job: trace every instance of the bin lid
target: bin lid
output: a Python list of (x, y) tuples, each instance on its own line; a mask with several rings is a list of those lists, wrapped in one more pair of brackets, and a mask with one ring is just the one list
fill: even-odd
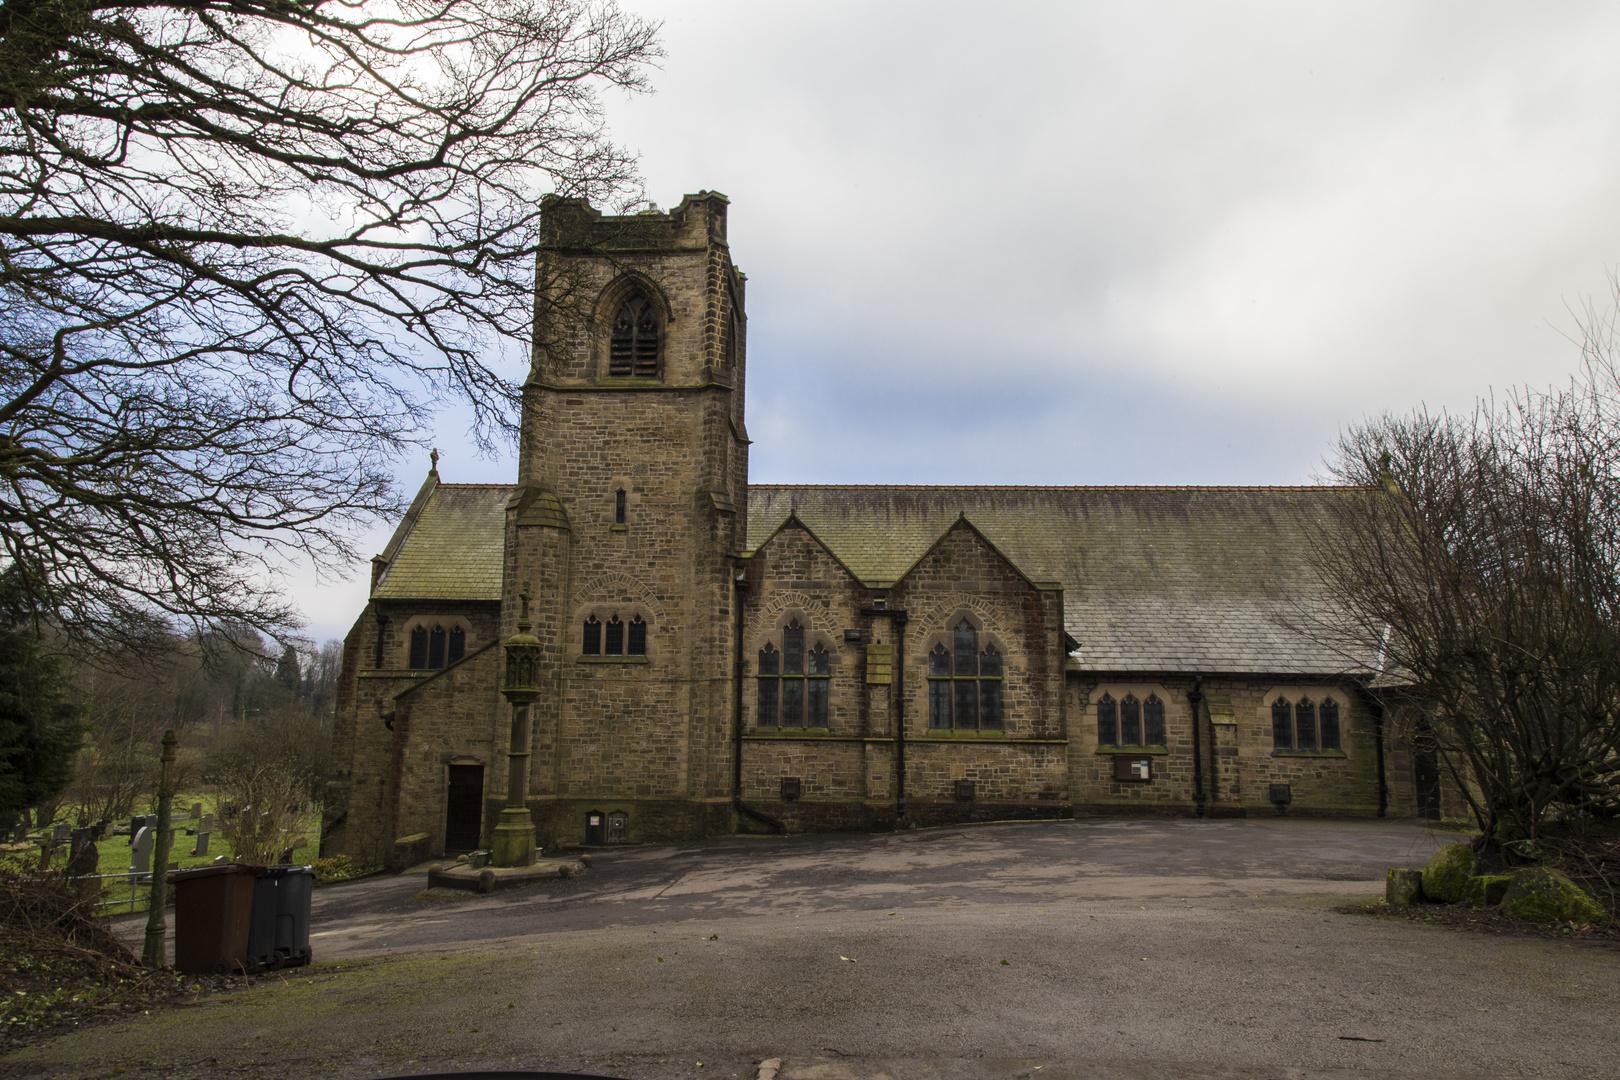
[(234, 874), (260, 874), (265, 868), (254, 864), (236, 863), (215, 864), (176, 871), (169, 871), (168, 881), (174, 883), (212, 876)]
[(262, 878), (266, 877), (275, 878), (296, 875), (314, 875), (313, 867), (306, 865), (302, 866), (294, 865), (279, 865), (258, 868), (258, 876)]

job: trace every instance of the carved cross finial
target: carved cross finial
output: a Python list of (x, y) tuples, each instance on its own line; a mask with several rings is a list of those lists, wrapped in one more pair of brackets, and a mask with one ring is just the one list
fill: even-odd
[(433, 448), (430, 453), (430, 474), (437, 476), (437, 469), (440, 453), (437, 448)]

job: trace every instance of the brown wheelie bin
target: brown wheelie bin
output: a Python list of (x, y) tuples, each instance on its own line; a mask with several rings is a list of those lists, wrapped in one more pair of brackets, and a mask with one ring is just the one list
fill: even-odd
[(247, 970), (247, 948), (256, 877), (265, 868), (235, 862), (170, 873), (168, 879), (175, 889), (175, 968), (186, 974), (227, 974)]

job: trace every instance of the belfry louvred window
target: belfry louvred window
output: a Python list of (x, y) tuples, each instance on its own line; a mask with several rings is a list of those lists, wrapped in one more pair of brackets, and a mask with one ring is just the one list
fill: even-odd
[(941, 641), (928, 655), (929, 671), (929, 725), (931, 729), (994, 730), (1003, 727), (1002, 657), (994, 645), (987, 644), (980, 650), (978, 631), (964, 618), (951, 633), (951, 648)]
[(823, 643), (806, 650), (806, 629), (795, 619), (781, 631), (782, 648), (778, 651), (773, 641), (767, 641), (758, 653), (756, 727), (824, 728), (828, 726), (829, 686), (831, 654)]
[(609, 375), (617, 377), (658, 377), (661, 339), (660, 321), (656, 310), (644, 294), (635, 291), (622, 303), (614, 319), (610, 344)]

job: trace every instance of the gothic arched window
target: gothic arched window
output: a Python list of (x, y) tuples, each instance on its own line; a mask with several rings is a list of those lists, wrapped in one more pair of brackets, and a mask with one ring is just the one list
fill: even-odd
[(447, 639), (446, 631), (441, 626), (435, 626), (430, 633), (427, 667), (433, 669), (445, 667), (445, 658)]
[(1002, 727), (1002, 658), (992, 644), (980, 651), (977, 630), (965, 618), (951, 631), (951, 649), (941, 642), (928, 654), (929, 674), (929, 726), (934, 729), (998, 729)]
[(464, 629), (458, 626), (449, 630), (447, 656), (447, 664), (454, 664), (463, 658), (465, 654), (466, 635)]
[(582, 654), (587, 655), (601, 655), (601, 624), (595, 616), (591, 614), (584, 623)]
[(1295, 708), (1296, 746), (1302, 750), (1312, 750), (1317, 749), (1316, 705), (1307, 698), (1301, 700)]
[(1325, 750), (1337, 750), (1341, 748), (1340, 709), (1337, 702), (1331, 698), (1326, 698), (1321, 704), (1319, 713), (1320, 719), (1320, 734), (1321, 748)]
[(1274, 749), (1293, 749), (1292, 705), (1288, 700), (1279, 698), (1271, 706), (1273, 730)]
[(1097, 706), (1098, 726), (1098, 745), (1109, 746), (1118, 745), (1118, 729), (1117, 704), (1111, 696), (1105, 693), (1099, 701)]
[(1105, 692), (1097, 703), (1098, 741), (1099, 746), (1140, 747), (1160, 747), (1168, 744), (1164, 702), (1151, 692), (1145, 700), (1139, 700), (1129, 693), (1118, 701)]
[(660, 321), (655, 306), (638, 290), (624, 300), (614, 318), (610, 343), (609, 376), (658, 378), (661, 346)]
[(420, 669), (428, 667), (428, 633), (425, 627), (418, 625), (411, 630), (410, 637), (409, 655), (408, 666), (412, 669)]
[(757, 673), (757, 727), (773, 727), (828, 728), (829, 683), (831, 655), (825, 644), (806, 649), (806, 630), (796, 619), (782, 630), (780, 651), (769, 641), (760, 649)]

